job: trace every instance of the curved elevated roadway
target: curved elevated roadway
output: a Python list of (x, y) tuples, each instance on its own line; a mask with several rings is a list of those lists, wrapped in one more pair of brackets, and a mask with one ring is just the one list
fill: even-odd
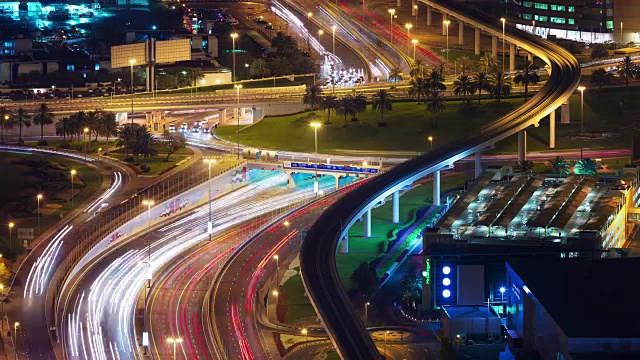
[[(581, 70), (577, 61), (570, 53), (559, 46), (515, 28), (514, 24), (507, 24), (505, 40), (518, 45), (544, 60), (551, 68), (549, 80), (538, 93), (516, 110), (484, 126), (473, 133), (461, 135), (457, 142), (437, 149), (426, 155), (410, 160), (375, 178), (341, 198), (320, 217), (309, 230), (301, 249), (301, 267), (304, 284), (316, 311), (324, 323), (330, 336), (342, 359), (381, 359), (380, 354), (342, 288), (337, 271), (335, 257), (337, 247), (343, 235), (371, 205), (381, 201), (404, 186), (431, 173), (451, 166), (454, 162), (484, 149), (496, 142), (538, 123), (543, 118), (566, 101), (578, 85)], [(499, 20), (460, 4), (450, 3), (443, 0), (421, 0), (422, 2), (495, 36), (502, 36), (502, 27)]]

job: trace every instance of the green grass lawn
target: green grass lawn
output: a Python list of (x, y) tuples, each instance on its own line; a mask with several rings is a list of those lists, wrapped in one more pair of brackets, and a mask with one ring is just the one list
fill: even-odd
[[(481, 110), (471, 114), (459, 112), (461, 101), (447, 100), (446, 111), (436, 116), (436, 128), (432, 128), (432, 114), (426, 110), (426, 105), (414, 102), (394, 102), (392, 111), (385, 113), (386, 128), (378, 126), (379, 114), (368, 107), (368, 111), (358, 116), (359, 121), (355, 123), (348, 120), (345, 128), (343, 116), (331, 115), (331, 125), (323, 125), (318, 131), (318, 151), (325, 153), (338, 153), (342, 150), (388, 150), (425, 152), (429, 149), (428, 137), (432, 135), (434, 148), (449, 143), (509, 111), (522, 103), (523, 98), (509, 98), (498, 105), (491, 100), (484, 100)], [(573, 149), (582, 147), (599, 148), (612, 148), (629, 147), (630, 137), (627, 124), (630, 120), (622, 114), (620, 103), (622, 101), (627, 115), (640, 109), (640, 105), (634, 100), (640, 93), (640, 88), (631, 87), (601, 90), (591, 89), (585, 92), (585, 131), (608, 131), (620, 134), (620, 138), (608, 138), (585, 140), (573, 139), (569, 136), (580, 131), (580, 97), (577, 93), (570, 98), (571, 124), (560, 124), (560, 110), (556, 115), (556, 149)], [(284, 150), (309, 152), (314, 150), (314, 133), (309, 124), (313, 121), (326, 122), (326, 112), (317, 110), (313, 116), (307, 112), (286, 116), (268, 117), (253, 126), (242, 129), (239, 140), (246, 145)], [(529, 128), (528, 151), (539, 151), (548, 149), (548, 120), (543, 119), (538, 127)], [(493, 153), (517, 152), (517, 136), (512, 136), (496, 144)], [(235, 141), (236, 126), (223, 126), (217, 129), (217, 135), (223, 139)]]
[[(190, 156), (188, 155), (180, 155), (172, 154), (167, 162), (166, 160), (166, 154), (159, 153), (157, 156), (146, 159), (146, 164), (150, 167), (150, 171), (144, 174), (151, 175), (157, 175), (171, 168), (181, 161)], [(139, 164), (135, 162), (127, 162), (131, 167), (136, 168), (138, 172), (142, 173), (141, 168), (145, 163), (145, 161), (141, 155)], [(126, 154), (119, 152), (111, 152), (109, 156), (125, 162), (126, 162)]]
[[(359, 121), (355, 123), (347, 119), (347, 127), (343, 127), (344, 117), (331, 114), (331, 125), (323, 125), (318, 131), (318, 151), (325, 153), (336, 153), (343, 149), (356, 150), (403, 150), (423, 152), (429, 150), (428, 136), (434, 136), (434, 148), (454, 140), (461, 135), (469, 132), (515, 107), (523, 99), (505, 99), (500, 109), (494, 106), (486, 106), (484, 112), (472, 115), (459, 113), (460, 101), (448, 101), (446, 111), (436, 116), (436, 128), (432, 128), (432, 114), (427, 111), (424, 104), (416, 104), (416, 101), (394, 103), (392, 111), (385, 113), (384, 117), (387, 127), (378, 127), (379, 113), (371, 111), (370, 105), (368, 111), (358, 116)], [(315, 115), (311, 115), (307, 112), (293, 115), (264, 118), (260, 123), (240, 131), (240, 143), (252, 146), (294, 151), (314, 151), (314, 132), (309, 124), (313, 121), (326, 122), (327, 114), (323, 111), (316, 111)], [(223, 139), (235, 141), (236, 126), (223, 126), (218, 128), (216, 134)]]
[[(284, 284), (282, 290), (286, 298), (282, 303), (287, 307), (287, 311), (285, 315), (284, 322), (290, 324), (295, 322), (300, 319), (317, 316), (308, 298), (304, 296), (305, 290), (300, 274), (298, 274), (288, 279)], [(299, 267), (294, 269), (299, 271)]]
[[(4, 174), (0, 179), (0, 197), (3, 201), (3, 208), (0, 217), (3, 225), (13, 220), (16, 224), (13, 235), (13, 246), (17, 244), (16, 237), (18, 228), (33, 228), (37, 238), (38, 234), (37, 227), (37, 205), (36, 194), (41, 193), (45, 196), (41, 204), (42, 211), (41, 224), (41, 232), (45, 231), (60, 220), (61, 215), (66, 215), (72, 208), (69, 199), (71, 184), (70, 170), (74, 168), (77, 172), (74, 183), (75, 196), (73, 201), (75, 206), (81, 204), (98, 190), (102, 182), (102, 176), (96, 168), (63, 157), (33, 154), (32, 155), (0, 153), (0, 170)], [(3, 236), (8, 237), (8, 228), (4, 225), (0, 231)], [(5, 244), (4, 239), (0, 244), (0, 250), (5, 254)], [(47, 210), (47, 204), (56, 208), (51, 211)]]

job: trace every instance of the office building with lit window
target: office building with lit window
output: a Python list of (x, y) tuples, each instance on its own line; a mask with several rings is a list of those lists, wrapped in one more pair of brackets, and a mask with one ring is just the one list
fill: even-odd
[(613, 0), (525, 0), (521, 1), (503, 0), (504, 13), (521, 28), (528, 31), (534, 31), (539, 35), (546, 38), (557, 38), (575, 40), (585, 42), (604, 42), (614, 40), (615, 27), (613, 10), (614, 6)]

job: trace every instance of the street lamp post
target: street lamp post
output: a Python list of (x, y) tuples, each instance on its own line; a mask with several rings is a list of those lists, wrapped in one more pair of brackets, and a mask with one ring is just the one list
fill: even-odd
[[(274, 308), (276, 312), (276, 320), (277, 318), (277, 305), (279, 292), (277, 290), (273, 290), (272, 293), (272, 294), (276, 299), (275, 303)], [(268, 307), (267, 309), (267, 319), (268, 317)]]
[(499, 19), (502, 23), (502, 71), (504, 74), (505, 58), (505, 29), (506, 19), (503, 17)]
[(17, 341), (17, 329), (20, 325), (20, 323), (16, 321), (14, 324), (14, 348), (16, 356), (16, 360), (18, 359)]
[(384, 352), (384, 357), (386, 360), (387, 348), (387, 335), (391, 332), (387, 330), (386, 332), (385, 330), (384, 337), (385, 346), (384, 349), (385, 349)]
[(501, 296), (501, 315), (504, 314), (504, 294), (506, 290), (505, 287), (500, 287), (499, 292), (500, 290)]
[(305, 328), (304, 327), (301, 331), (302, 335), (306, 336), (305, 337), (305, 350), (307, 346), (307, 340), (308, 330)]
[(443, 23), (445, 24), (446, 28), (446, 54), (447, 52), (446, 59), (447, 64), (449, 61), (449, 28), (450, 22), (449, 20), (445, 20)]
[(368, 322), (368, 307), (370, 306), (370, 302), (366, 302), (365, 305), (365, 327), (367, 326)]
[(312, 12), (308, 12), (307, 15), (307, 42), (308, 52), (310, 52), (310, 35), (311, 37), (310, 26), (311, 24), (310, 19), (313, 15), (313, 13)]
[(314, 136), (315, 152), (317, 155), (318, 151), (318, 145), (317, 136), (317, 132), (318, 128), (322, 125), (318, 122), (315, 122), (311, 123), (311, 125), (314, 129)]
[(434, 150), (433, 149), (433, 137), (431, 136), (429, 136), (428, 139), (430, 143), (430, 151)]
[(416, 39), (414, 39), (411, 41), (413, 45), (413, 59), (415, 62), (416, 58), (416, 47), (418, 43), (418, 40)]
[[(84, 135), (85, 139), (85, 153), (89, 152), (88, 151), (88, 147), (87, 145), (88, 143), (87, 136), (90, 130), (88, 127), (85, 127), (83, 130)], [(89, 135), (89, 139), (90, 141), (90, 137)]]
[(167, 342), (172, 344), (173, 346), (173, 359), (175, 360), (177, 359), (176, 346), (177, 344), (182, 342), (184, 340), (181, 338), (169, 338), (168, 337)]
[(235, 32), (230, 35), (232, 39), (232, 48), (233, 68), (233, 83), (237, 82), (236, 81), (236, 65), (235, 46), (235, 41), (237, 37), (238, 39), (238, 33), (235, 33)]
[(277, 269), (279, 269), (279, 257), (277, 254), (273, 256), (273, 259), (276, 261)]
[(581, 95), (581, 113), (580, 111), (581, 117), (581, 133), (584, 133), (584, 90), (587, 88), (584, 86), (579, 86), (577, 89), (580, 91)]
[[(151, 281), (151, 239), (149, 239), (148, 244), (148, 278), (147, 276), (148, 282), (148, 288), (152, 287), (150, 286)], [(142, 202), (148, 209), (148, 217), (149, 227), (151, 223), (151, 214), (150, 210), (152, 205), (154, 205), (154, 201), (152, 200), (145, 200)], [(146, 306), (146, 301), (145, 303), (145, 308)]]
[[(410, 39), (410, 34), (411, 28), (414, 26), (410, 23), (406, 23), (405, 26), (405, 27), (407, 30), (407, 35), (408, 39)], [(407, 51), (408, 54), (410, 50), (410, 44), (411, 42), (409, 41)]]
[(240, 127), (240, 111), (239, 102), (240, 90), (242, 87), (241, 83), (238, 85), (234, 85), (234, 86), (237, 90), (237, 109), (236, 107), (237, 115), (236, 117), (237, 121), (237, 158), (239, 161), (240, 155), (240, 143), (239, 139)]
[(335, 49), (335, 34), (337, 26), (335, 25), (333, 25), (332, 28), (333, 45), (333, 54), (335, 55), (336, 50)]
[(15, 223), (13, 222), (9, 222), (8, 226), (9, 230), (9, 235), (10, 233), (9, 239), (9, 243), (10, 249), (11, 251), (12, 243), (12, 230), (15, 225)]
[(249, 66), (251, 66), (247, 63), (245, 63), (244, 67), (245, 65), (247, 79), (251, 78), (250, 77), (250, 71)]
[(131, 72), (130, 70), (131, 81), (130, 86), (131, 84), (131, 124), (133, 124), (134, 103), (134, 82), (133, 69), (135, 62), (136, 64), (136, 59), (131, 59), (129, 60)]
[[(4, 285), (2, 284), (0, 284), (0, 290), (2, 298), (0, 300), (1, 304), (1, 310), (0, 310), (4, 315)], [(0, 319), (0, 329), (2, 329), (4, 328), (3, 324), (4, 320), (4, 317), (1, 321)]]
[(209, 237), (209, 241), (213, 240), (212, 239), (212, 232), (213, 228), (212, 223), (212, 206), (211, 201), (212, 203), (211, 194), (211, 165), (217, 162), (216, 161), (215, 159), (208, 159), (207, 157), (204, 161), (208, 166), (208, 194), (209, 210), (208, 231)]
[(74, 189), (74, 175), (76, 175), (77, 171), (74, 169), (73, 168), (70, 172), (71, 176), (71, 198), (70, 196), (71, 204), (71, 208), (73, 208)]
[(395, 14), (396, 10), (392, 8), (388, 10), (388, 11), (390, 15), (390, 38), (392, 44), (393, 42), (393, 18)]
[(41, 228), (40, 227), (40, 202), (43, 197), (43, 195), (41, 194), (37, 194), (36, 199), (37, 197), (37, 217), (38, 231), (38, 235), (40, 235)]

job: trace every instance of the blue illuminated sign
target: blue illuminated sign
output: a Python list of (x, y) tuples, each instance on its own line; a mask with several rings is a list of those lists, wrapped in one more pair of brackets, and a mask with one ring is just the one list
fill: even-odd
[(343, 172), (351, 172), (373, 174), (377, 174), (379, 171), (379, 169), (375, 167), (367, 167), (348, 165), (319, 164), (317, 163), (295, 162), (284, 162), (284, 167), (289, 168), (296, 168), (310, 170), (332, 171)]

